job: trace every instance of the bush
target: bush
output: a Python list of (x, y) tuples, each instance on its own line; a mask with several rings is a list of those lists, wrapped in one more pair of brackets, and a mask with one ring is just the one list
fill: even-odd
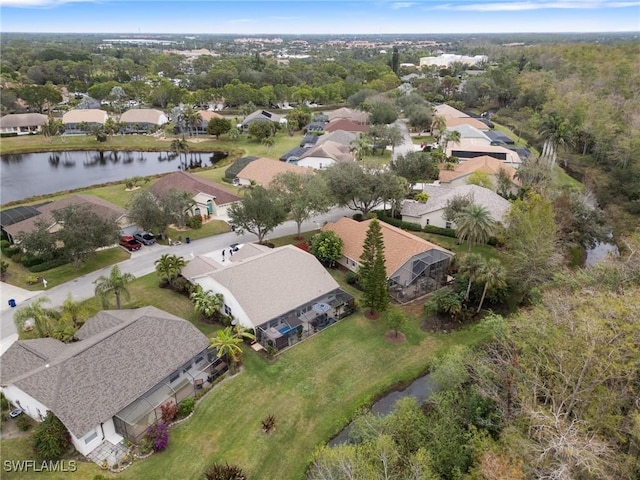
[(0, 251), (3, 251), (1, 252), (6, 253), (6, 250), (11, 247), (9, 246), (11, 245), (9, 241), (7, 240), (1, 240), (0, 243)]
[(199, 216), (191, 216), (187, 218), (185, 223), (188, 228), (194, 229), (198, 229), (202, 227), (202, 218)]
[(378, 213), (379, 220), (404, 230), (415, 231), (421, 231), (422, 227), (419, 224), (411, 222), (407, 222), (400, 220)]
[(357, 221), (360, 222), (363, 220), (363, 215), (360, 213), (355, 213), (352, 218)]
[(1, 411), (6, 411), (10, 409), (10, 405), (8, 400), (6, 398), (2, 392), (0, 392), (0, 403)]
[(12, 257), (19, 254), (22, 254), (22, 249), (18, 246), (12, 246), (3, 251), (4, 254), (8, 257)]
[(31, 267), (29, 269), (30, 272), (35, 273), (43, 272), (69, 263), (66, 259), (62, 258), (50, 260)]
[(39, 277), (32, 275), (30, 275), (26, 277), (26, 283), (29, 285), (34, 285), (38, 283), (39, 283)]
[(61, 458), (65, 453), (71, 442), (71, 438), (67, 429), (61, 421), (49, 410), (41, 423), (37, 425), (32, 436), (34, 450), (38, 458), (45, 460), (56, 460)]
[(457, 238), (455, 229), (438, 227), (429, 225), (425, 225), (423, 231), (427, 233), (431, 233), (445, 236), (453, 238)]
[(21, 253), (17, 253), (12, 255), (11, 256), (11, 260), (16, 263), (21, 263), (23, 257)]
[(20, 431), (27, 431), (31, 428), (32, 424), (31, 421), (27, 415), (24, 414), (19, 417), (18, 418), (16, 422), (17, 426)]
[(358, 282), (359, 278), (356, 272), (348, 271), (345, 275), (345, 281), (350, 285), (356, 285)]
[(180, 417), (185, 417), (189, 415), (193, 412), (195, 405), (195, 399), (190, 397), (182, 401), (179, 405), (178, 409), (178, 413)]
[(262, 420), (261, 425), (262, 423), (262, 428), (265, 433), (268, 433), (272, 431), (275, 427), (276, 420), (275, 416), (270, 414)]
[(163, 423), (160, 423), (149, 426), (147, 429), (145, 437), (150, 443), (152, 448), (155, 452), (159, 452), (165, 450), (168, 446), (169, 437), (167, 424)]
[(163, 422), (167, 423), (175, 419), (178, 413), (178, 406), (173, 402), (171, 401), (161, 405), (162, 418)]
[(172, 289), (177, 292), (183, 294), (189, 295), (194, 287), (187, 279), (181, 276), (177, 276), (171, 284)]
[(214, 463), (205, 469), (204, 474), (205, 480), (247, 480), (246, 476), (243, 472), (241, 468), (235, 465), (223, 464)]
[(37, 265), (39, 265), (45, 262), (46, 261), (42, 258), (35, 256), (24, 255), (23, 257), (22, 255), (21, 263), (27, 268)]

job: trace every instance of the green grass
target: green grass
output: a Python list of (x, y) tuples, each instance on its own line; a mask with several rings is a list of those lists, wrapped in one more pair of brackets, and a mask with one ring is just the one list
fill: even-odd
[(584, 185), (579, 181), (572, 177), (563, 170), (560, 166), (556, 165), (554, 168), (554, 187), (559, 190), (569, 189), (573, 191), (582, 192), (584, 191)]
[(275, 247), (278, 247), (289, 244), (296, 245), (309, 240), (309, 238), (319, 232), (319, 230), (311, 230), (313, 231), (302, 232), (302, 239), (297, 238), (296, 234), (281, 237), (274, 239), (269, 239), (269, 242), (274, 244)]
[(368, 155), (363, 158), (363, 165), (371, 167), (381, 167), (387, 165), (391, 161), (392, 157), (392, 152), (388, 150), (384, 150), (381, 155), (377, 150), (376, 155)]
[(178, 237), (182, 237), (184, 243), (186, 237), (188, 237), (192, 240), (195, 240), (231, 231), (229, 224), (220, 220), (212, 220), (203, 224), (201, 228), (197, 229), (179, 230), (172, 228), (167, 228), (167, 233), (168, 237), (175, 241)]
[[(449, 250), (453, 252), (457, 255), (466, 255), (469, 251), (467, 242), (458, 245), (458, 239), (437, 234), (422, 232), (409, 232), (433, 243)], [(502, 259), (502, 257), (499, 250), (492, 246), (485, 244), (477, 244), (471, 247), (471, 253), (479, 253), (485, 257)]]

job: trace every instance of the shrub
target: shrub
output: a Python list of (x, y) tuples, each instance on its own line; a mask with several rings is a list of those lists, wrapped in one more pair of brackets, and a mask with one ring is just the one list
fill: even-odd
[(171, 284), (172, 289), (179, 293), (189, 295), (194, 287), (187, 279), (181, 276), (177, 276)]
[(189, 415), (193, 412), (195, 405), (195, 399), (190, 397), (191, 398), (187, 398), (180, 403), (178, 409), (178, 413), (180, 417), (185, 417)]
[(17, 253), (13, 255), (11, 255), (11, 260), (16, 263), (21, 263), (23, 257), (21, 253)]
[(0, 274), (4, 275), (7, 271), (9, 267), (9, 263), (3, 260), (0, 260)]
[(16, 255), (20, 254), (21, 256), (22, 252), (21, 248), (17, 246), (13, 246), (8, 248), (4, 251), (3, 252), (6, 256), (11, 258)]
[(31, 428), (32, 424), (28, 416), (24, 414), (17, 418), (16, 424), (19, 430), (22, 431), (27, 431)]
[(175, 419), (178, 413), (178, 406), (173, 402), (171, 401), (161, 405), (162, 419), (166, 423), (167, 423)]
[(246, 476), (243, 472), (241, 468), (235, 465), (213, 463), (205, 469), (204, 474), (205, 480), (247, 480)]
[(11, 245), (9, 241), (7, 240), (1, 240), (0, 243), (0, 251), (2, 251), (4, 253), (10, 246)]
[(2, 392), (0, 392), (0, 405), (1, 411), (5, 411), (10, 409), (10, 405), (8, 400), (6, 398)]
[(187, 218), (185, 223), (188, 228), (194, 229), (198, 229), (202, 227), (202, 218), (199, 216), (191, 216)]
[(358, 282), (358, 277), (357, 273), (350, 271), (348, 271), (345, 275), (345, 281), (350, 285), (356, 285)]
[(357, 221), (359, 221), (359, 222), (363, 220), (363, 215), (360, 213), (355, 213), (352, 218)]
[(262, 428), (265, 433), (269, 433), (273, 430), (275, 426), (276, 420), (275, 416), (270, 414), (262, 420), (261, 425), (262, 423)]
[(45, 260), (41, 258), (36, 256), (24, 255), (23, 257), (22, 255), (21, 263), (27, 268), (37, 265), (41, 264), (46, 261)]
[(151, 445), (151, 447), (155, 452), (159, 452), (164, 450), (167, 448), (169, 439), (168, 426), (164, 423), (159, 423), (149, 426), (147, 429), (145, 437), (147, 438)]
[(71, 438), (67, 429), (61, 421), (49, 410), (41, 423), (37, 425), (32, 436), (34, 450), (38, 458), (45, 460), (55, 460), (59, 459), (63, 456), (70, 444)]
[(424, 232), (436, 234), (445, 236), (453, 238), (457, 238), (455, 229), (438, 227), (429, 225), (425, 225), (423, 229)]
[(378, 213), (379, 220), (402, 229), (412, 231), (421, 231), (422, 227), (418, 224), (411, 222), (405, 222), (401, 220), (394, 218), (382, 213)]
[(30, 275), (26, 277), (26, 283), (29, 285), (34, 285), (38, 283), (39, 282), (39, 278), (38, 277), (33, 275)]
[(35, 273), (43, 272), (69, 263), (68, 261), (63, 258), (59, 258), (51, 260), (30, 267), (29, 270), (30, 272)]

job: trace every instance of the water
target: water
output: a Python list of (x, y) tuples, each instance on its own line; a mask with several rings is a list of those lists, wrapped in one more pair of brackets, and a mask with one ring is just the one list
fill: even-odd
[[(381, 398), (371, 407), (371, 411), (378, 415), (385, 415), (390, 413), (393, 409), (397, 401), (406, 397), (415, 397), (420, 404), (424, 403), (437, 388), (435, 384), (431, 379), (431, 375), (428, 374), (417, 379), (405, 389), (400, 391), (394, 391)], [(348, 442), (350, 429), (352, 424), (350, 423), (336, 436), (327, 444), (332, 447)]]
[(114, 152), (77, 151), (65, 152), (4, 155), (0, 156), (1, 173), (0, 178), (0, 204), (21, 200), (38, 195), (48, 194), (120, 180), (136, 176), (145, 176), (177, 171), (183, 164), (195, 166), (209, 166), (227, 156), (227, 152), (193, 152), (179, 156), (172, 152)]
[(592, 249), (588, 249), (586, 253), (585, 266), (592, 266), (601, 260), (605, 259), (610, 254), (616, 256), (620, 253), (616, 245), (612, 243), (604, 242), (606, 243), (597, 243)]

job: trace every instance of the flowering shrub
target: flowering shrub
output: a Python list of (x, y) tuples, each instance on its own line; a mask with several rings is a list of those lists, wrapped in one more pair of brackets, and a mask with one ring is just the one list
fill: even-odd
[(168, 402), (161, 405), (161, 413), (163, 422), (167, 423), (174, 420), (177, 415), (178, 411), (178, 406), (173, 402)]
[(146, 432), (146, 436), (152, 444), (152, 447), (155, 452), (160, 452), (167, 448), (168, 444), (169, 437), (168, 430), (168, 426), (164, 423), (157, 423), (159, 424), (152, 425), (148, 427)]

